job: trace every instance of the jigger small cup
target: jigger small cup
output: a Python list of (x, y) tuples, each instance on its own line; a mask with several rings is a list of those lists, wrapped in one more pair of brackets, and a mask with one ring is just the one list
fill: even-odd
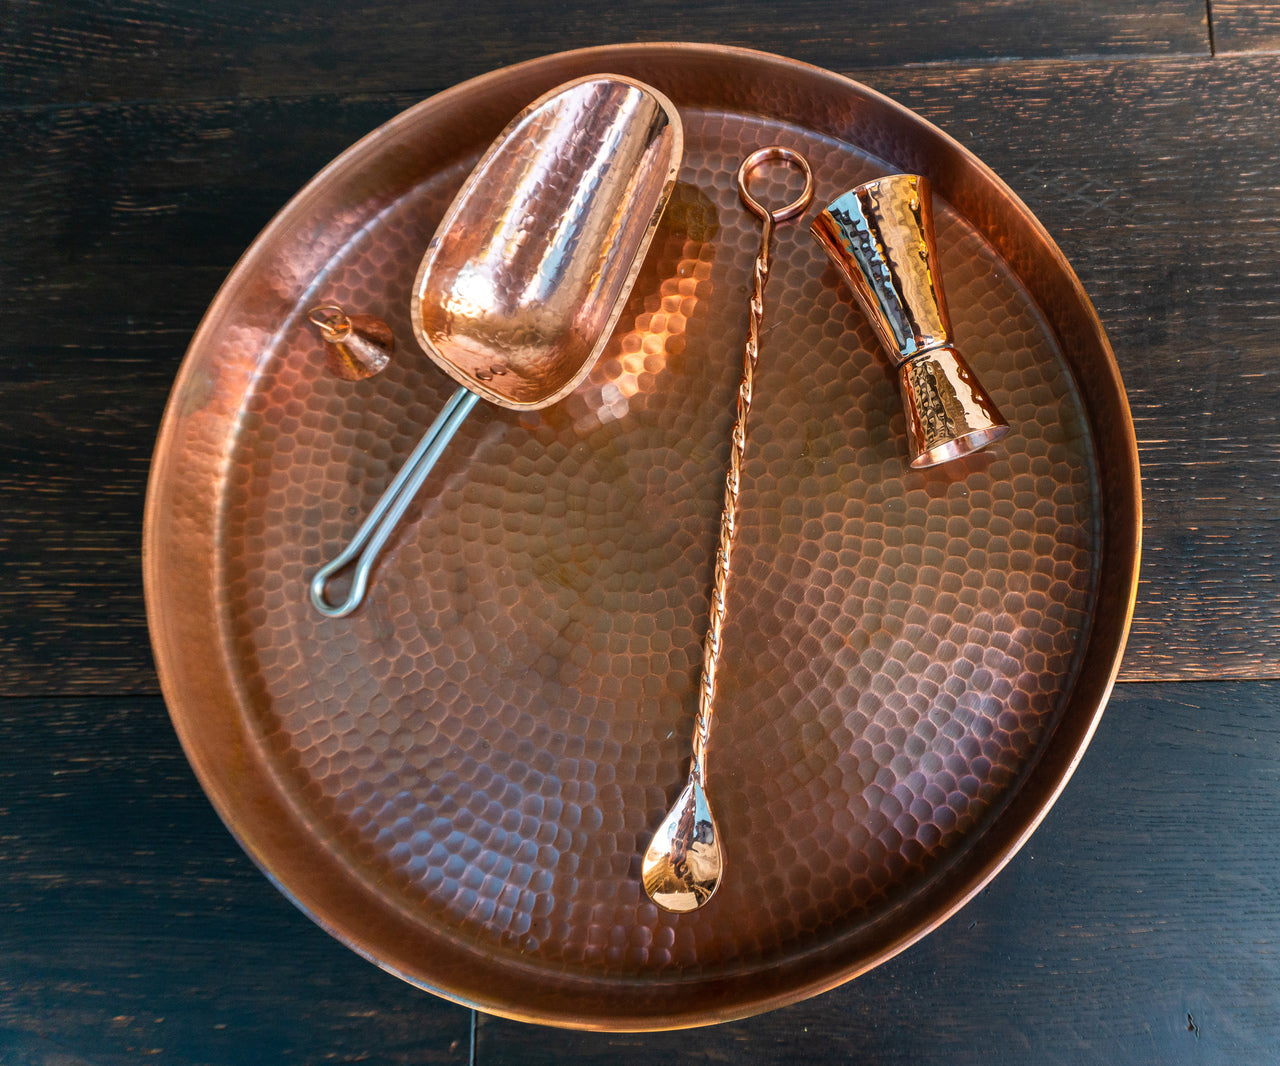
[(930, 184), (924, 176), (902, 174), (885, 177), (858, 186), (839, 197), (814, 219), (811, 229), (853, 291), (898, 373), (899, 387), (907, 418), (910, 466), (919, 469), (971, 454), (1004, 436), (1010, 427), (953, 343), (934, 235)]

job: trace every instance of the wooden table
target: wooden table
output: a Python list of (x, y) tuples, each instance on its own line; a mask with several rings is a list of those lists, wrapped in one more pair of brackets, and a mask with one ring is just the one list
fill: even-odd
[[(1265, 0), (1084, 0), (964, 4), (956, 0), (618, 5), (521, 0), (349, 5), (330, 0), (192, 5), (165, 0), (79, 5), (8, 0), (1, 9), (0, 427), (0, 1063), (585, 1062), (702, 1061), (1140, 1063), (1275, 1061), (1280, 1030), (1280, 365), (1280, 9)], [(1045, 224), (1078, 272), (1111, 337), (1133, 407), (1144, 473), (1145, 565), (1119, 686), (1080, 769), (1040, 830), (991, 886), (939, 931), (862, 979), (792, 1008), (707, 1030), (639, 1036), (570, 1033), (492, 1019), (420, 992), (361, 960), (298, 913), (243, 856), (205, 800), (170, 728), (149, 652), (140, 578), (140, 527), (147, 470), (159, 418), (186, 344), (223, 277), (272, 214), (332, 156), (412, 102), (495, 67), (575, 46), (636, 40), (706, 41), (768, 50), (856, 77), (937, 123), (997, 170)]]

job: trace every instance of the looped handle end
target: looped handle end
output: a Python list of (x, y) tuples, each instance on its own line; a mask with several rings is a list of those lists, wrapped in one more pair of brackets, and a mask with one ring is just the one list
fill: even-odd
[(316, 572), (310, 583), (309, 590), (311, 603), (317, 611), (330, 618), (339, 618), (347, 616), (357, 609), (363, 600), (367, 586), (368, 568), (362, 566), (357, 569), (346, 598), (338, 604), (331, 604), (327, 598), (327, 584), (350, 560), (340, 556)]
[[(363, 600), (375, 561), (443, 451), (479, 398), (464, 387), (459, 387), (431, 425), (345, 549), (313, 576), (309, 588), (311, 604), (324, 616), (337, 618), (353, 613)], [(353, 562), (355, 566), (350, 590), (342, 602), (334, 604), (328, 600), (326, 586), (330, 579)]]
[[(806, 159), (796, 151), (779, 145), (759, 149), (744, 159), (737, 173), (737, 186), (743, 202), (759, 217), (777, 223), (792, 218), (803, 211), (812, 201), (814, 190), (812, 172)], [(790, 163), (802, 172), (805, 180), (804, 188), (796, 199), (780, 207), (770, 210), (754, 198), (748, 190), (748, 182), (751, 175), (762, 163), (776, 161)]]

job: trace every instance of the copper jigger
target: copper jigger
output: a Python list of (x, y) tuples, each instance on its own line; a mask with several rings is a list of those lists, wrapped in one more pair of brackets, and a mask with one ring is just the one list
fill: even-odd
[(856, 187), (839, 197), (815, 218), (810, 229), (850, 285), (896, 369), (907, 418), (910, 465), (920, 469), (969, 454), (1003, 437), (1010, 428), (953, 343), (934, 236), (930, 184), (924, 176), (903, 174), (885, 177)]

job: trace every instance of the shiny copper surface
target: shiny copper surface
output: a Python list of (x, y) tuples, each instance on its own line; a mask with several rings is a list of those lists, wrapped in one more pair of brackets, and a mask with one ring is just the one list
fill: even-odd
[(931, 187), (925, 176), (899, 173), (864, 183), (837, 198), (815, 218), (811, 230), (849, 285), (898, 373), (899, 387), (907, 419), (907, 440), (911, 466), (921, 468), (963, 457), (998, 440), (1008, 432), (1008, 426), (983, 386), (955, 347), (934, 234)]
[(955, 348), (943, 347), (929, 350), (903, 362), (898, 369), (899, 391), (904, 405), (908, 453), (911, 467), (922, 468), (964, 457), (999, 440), (1008, 433), (1009, 426), (974, 373)]
[(326, 363), (330, 371), (343, 380), (353, 381), (362, 380), (378, 373), (387, 366), (395, 348), (394, 336), (385, 322), (375, 316), (357, 313), (349, 315), (341, 308), (334, 305), (320, 305), (308, 311), (308, 319), (317, 329), (325, 344)]
[[(849, 80), (772, 56), (697, 45), (641, 45), (571, 53), (496, 72), (425, 101), (360, 142), (300, 193), (254, 244), (219, 293), (184, 360), (157, 446), (146, 515), (145, 578), (157, 663), (176, 728), (207, 793), (248, 852), (297, 903), (347, 944), (408, 980), (486, 1011), (573, 1027), (643, 1029), (711, 1023), (799, 1000), (864, 972), (930, 931), (983, 886), (1029, 836), (1074, 770), (1111, 689), (1132, 611), (1141, 528), (1136, 447), (1123, 387), (1101, 327), (1069, 266), (1032, 215), (988, 169), (920, 118)], [(426, 359), (398, 358), (377, 378), (347, 384), (324, 371), (306, 315), (309, 291), (383, 317), (402, 336), (420, 253), (475, 159), (523, 103), (570, 78), (606, 70), (656, 85), (681, 108), (687, 145), (680, 183), (604, 356), (562, 404), (534, 413), (478, 406), (389, 548), (365, 611), (334, 622), (306, 604), (306, 577), (364, 514), (455, 384)], [(646, 899), (638, 870), (653, 827), (683, 788), (751, 278), (759, 231), (733, 185), (739, 160), (769, 142), (803, 152), (823, 201), (855, 182), (900, 170), (925, 174), (934, 185), (937, 241), (956, 337), (1012, 426), (1001, 447), (923, 472), (907, 466), (902, 412), (872, 331), (829, 263), (799, 226), (778, 230), (769, 292), (774, 313), (757, 381), (716, 710), (717, 814), (733, 872), (705, 908), (669, 915)], [(759, 196), (782, 200), (797, 190), (781, 176)]]
[(496, 404), (517, 409), (537, 409), (561, 399), (582, 380), (607, 342), (643, 260), (682, 163), (682, 131), (678, 113), (669, 100), (637, 81), (615, 77), (593, 77), (563, 86), (534, 103), (512, 121), (481, 160), (433, 236), (413, 286), (410, 312), (415, 336), (432, 358), (461, 384)]

